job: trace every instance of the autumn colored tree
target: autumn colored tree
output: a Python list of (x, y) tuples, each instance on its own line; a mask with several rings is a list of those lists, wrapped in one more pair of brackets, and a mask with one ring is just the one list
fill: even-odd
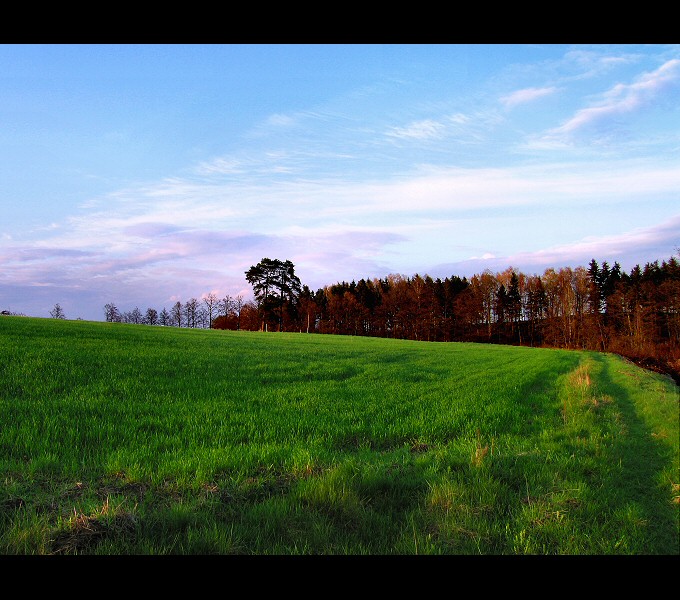
[(522, 328), (523, 306), (522, 300), (523, 296), (521, 284), (524, 277), (520, 278), (513, 268), (511, 273), (507, 296), (507, 310), (508, 318), (511, 324), (510, 337), (511, 342), (522, 344)]
[(525, 306), (527, 327), (529, 340), (531, 346), (537, 346), (541, 345), (543, 338), (543, 333), (546, 311), (546, 296), (542, 278), (537, 275), (533, 275), (527, 278), (526, 287), (526, 302)]
[(247, 331), (257, 331), (261, 326), (261, 321), (260, 312), (257, 304), (251, 301), (246, 301), (243, 305), (240, 314), (240, 328)]
[[(548, 268), (542, 275), (527, 275), (511, 267), (495, 274), (487, 270), (468, 279), (455, 276), (433, 280), (430, 276), (393, 274), (380, 278), (338, 283), (313, 291), (300, 284), (291, 261), (264, 259), (245, 273), (255, 293), (256, 302), (226, 296), (213, 305), (219, 316), (212, 320), (215, 328), (254, 330), (270, 327), (299, 332), (378, 336), (428, 341), (466, 341), (519, 344), (616, 352), (651, 368), (663, 369), (680, 381), (680, 264), (675, 256), (665, 261), (637, 265), (627, 274), (616, 261), (613, 266), (592, 259), (587, 267)], [(164, 309), (158, 319), (161, 324), (207, 328), (211, 320), (210, 302), (205, 302), (207, 309), (192, 297), (184, 306), (177, 301), (169, 313)], [(112, 302), (104, 307), (107, 320), (114, 320), (118, 310)], [(133, 311), (122, 315), (127, 322), (136, 322)]]
[(485, 329), (487, 342), (492, 340), (493, 325), (496, 317), (498, 281), (491, 271), (486, 270), (479, 275), (474, 275), (470, 280), (470, 286), (468, 290), (465, 314), (472, 324)]

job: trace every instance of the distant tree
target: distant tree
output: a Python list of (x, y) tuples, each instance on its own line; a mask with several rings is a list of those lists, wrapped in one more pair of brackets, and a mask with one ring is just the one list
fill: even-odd
[(486, 327), (486, 337), (490, 342), (492, 335), (492, 329), (496, 314), (495, 315), (498, 281), (488, 268), (479, 275), (474, 275), (470, 280), (470, 285), (469, 289), (471, 298), (467, 316), (471, 321), (478, 325)]
[(209, 328), (210, 324), (208, 310), (203, 306), (197, 303), (195, 314), (195, 327), (200, 328)]
[(244, 306), (243, 296), (239, 295), (235, 298), (231, 298), (228, 294), (218, 302), (218, 316), (213, 320), (212, 327), (218, 329), (241, 330), (241, 316)]
[(135, 307), (129, 314), (129, 323), (136, 324), (142, 324), (144, 320), (143, 314), (139, 308)]
[(220, 316), (228, 317), (233, 308), (233, 300), (229, 294), (226, 294), (223, 298), (218, 301), (218, 311)]
[(148, 308), (146, 312), (145, 319), (146, 324), (150, 325), (154, 325), (158, 324), (158, 313), (155, 309), (151, 308)]
[(164, 306), (158, 317), (158, 324), (161, 325), (166, 326), (171, 325), (171, 316), (169, 312), (167, 311), (165, 307)]
[(120, 322), (121, 318), (120, 312), (114, 303), (108, 303), (104, 306), (105, 318), (106, 322)]
[(233, 308), (237, 318), (237, 330), (241, 330), (241, 314), (244, 307), (244, 300), (242, 295), (238, 295), (233, 301)]
[(203, 297), (203, 301), (207, 307), (208, 315), (208, 327), (211, 328), (213, 319), (213, 313), (218, 307), (218, 297), (212, 291)]
[(50, 312), (51, 317), (57, 319), (66, 319), (65, 313), (59, 303), (56, 303), (54, 307)]
[(253, 291), (263, 318), (261, 328), (265, 327), (270, 320), (273, 324), (278, 322), (278, 329), (282, 332), (284, 325), (284, 309), (288, 306), (289, 311), (294, 305), (301, 291), (301, 282), (295, 274), (293, 264), (290, 260), (283, 261), (276, 259), (263, 258), (258, 264), (253, 266), (245, 273), (247, 281), (253, 286)]
[(510, 277), (510, 283), (507, 296), (507, 308), (508, 316), (511, 322), (511, 339), (515, 341), (515, 334), (517, 334), (518, 341), (521, 346), (522, 340), (521, 330), (522, 310), (522, 294), (520, 288), (520, 279), (516, 272), (513, 270)]
[(601, 312), (607, 313), (607, 303), (608, 299), (614, 292), (617, 284), (621, 279), (621, 267), (617, 261), (611, 269), (606, 261), (604, 261), (598, 271), (597, 261), (593, 259), (590, 264), (588, 272), (597, 289), (597, 294)]
[(261, 328), (261, 317), (259, 309), (256, 303), (252, 301), (246, 301), (243, 306), (240, 315), (240, 329), (248, 331), (254, 331)]
[(182, 327), (183, 307), (180, 301), (177, 301), (173, 306), (171, 310), (171, 318), (173, 326)]
[(526, 282), (526, 298), (525, 307), (529, 344), (532, 346), (539, 344), (542, 338), (542, 326), (545, 309), (545, 292), (541, 277), (537, 275), (532, 275), (527, 277)]
[(314, 301), (314, 297), (312, 292), (308, 286), (304, 285), (302, 288), (299, 298), (299, 307), (298, 314), (301, 319), (299, 323), (300, 331), (304, 330), (308, 333), (315, 330), (317, 322), (317, 317), (318, 309)]
[(184, 308), (184, 312), (186, 327), (193, 328), (197, 327), (198, 308), (199, 304), (198, 300), (194, 296), (185, 302)]
[(589, 291), (589, 305), (590, 309), (593, 314), (603, 312), (602, 301), (601, 277), (599, 263), (593, 258), (590, 262), (588, 267)]
[(592, 338), (592, 333), (588, 331), (593, 329), (589, 303), (590, 293), (590, 284), (588, 271), (583, 267), (579, 266), (572, 270), (572, 284), (574, 292), (574, 302), (575, 320), (574, 339), (575, 347), (580, 347), (585, 348), (591, 343), (588, 338)]
[(505, 341), (506, 327), (505, 327), (509, 309), (509, 304), (508, 293), (503, 283), (500, 283), (495, 292), (496, 300), (493, 309), (495, 316), (496, 329), (499, 337), (499, 341)]

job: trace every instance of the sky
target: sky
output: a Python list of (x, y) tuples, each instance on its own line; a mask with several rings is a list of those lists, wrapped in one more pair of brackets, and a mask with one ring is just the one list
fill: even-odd
[(0, 309), (45, 318), (58, 302), (68, 319), (104, 320), (104, 304), (113, 303), (122, 311), (170, 308), (175, 302), (214, 294), (253, 298), (244, 273), (263, 258), (291, 260), (302, 283), (313, 290), (342, 281), (383, 278), (389, 274), (469, 277), (488, 269), (495, 273), (511, 267), (527, 274), (543, 274), (546, 269), (618, 262), (625, 269), (676, 256), (680, 250), (680, 45), (443, 44), (0, 44)]

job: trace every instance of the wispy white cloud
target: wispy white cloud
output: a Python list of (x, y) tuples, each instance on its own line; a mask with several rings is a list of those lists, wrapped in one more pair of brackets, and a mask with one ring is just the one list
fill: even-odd
[(235, 174), (244, 172), (244, 167), (241, 161), (237, 160), (220, 157), (209, 161), (202, 162), (195, 167), (195, 172), (200, 175), (229, 174)]
[(521, 89), (501, 97), (500, 102), (507, 108), (511, 109), (518, 105), (527, 103), (543, 97), (551, 95), (557, 92), (558, 88), (554, 86), (547, 87), (537, 87)]
[[(182, 240), (185, 245), (201, 236), (228, 246), (231, 240), (250, 231), (271, 237), (303, 226), (308, 235), (331, 227), (349, 229), (413, 226), (415, 219), (445, 218), (471, 211), (501, 210), (515, 207), (548, 206), (578, 208), (593, 202), (636, 202), (639, 197), (653, 198), (676, 193), (680, 188), (680, 163), (669, 159), (665, 163), (640, 161), (601, 161), (588, 164), (558, 163), (509, 168), (422, 168), (389, 180), (307, 179), (248, 184), (243, 179), (235, 182), (198, 183), (178, 178), (113, 195), (95, 209), (83, 210), (80, 215), (67, 218), (59, 227), (42, 233), (34, 243), (35, 247), (118, 253), (131, 253), (152, 247), (168, 246)], [(5, 243), (14, 243), (9, 237)]]
[(238, 155), (224, 156), (198, 163), (189, 172), (195, 181), (189, 178), (182, 180), (167, 179), (168, 184), (176, 186), (179, 180), (188, 186), (196, 183), (201, 186), (221, 184), (229, 181), (229, 185), (250, 184), (255, 181), (265, 180), (271, 176), (290, 175), (298, 177), (308, 174), (318, 177), (320, 172), (328, 170), (328, 165), (334, 166), (358, 158), (354, 154), (333, 149), (320, 143), (308, 142), (297, 147), (291, 145), (283, 149), (266, 149), (261, 151), (243, 152)]
[(386, 132), (386, 136), (403, 139), (415, 139), (420, 140), (441, 138), (447, 128), (443, 123), (430, 119), (416, 121), (405, 127), (393, 127)]
[(612, 50), (607, 46), (603, 46), (596, 49), (573, 49), (567, 52), (561, 62), (563, 69), (576, 71), (576, 79), (586, 79), (600, 76), (617, 68), (640, 61), (642, 55), (638, 53), (627, 51), (621, 51), (621, 49)]
[(271, 114), (267, 119), (267, 124), (278, 127), (287, 127), (292, 125), (297, 121), (293, 116), (284, 114)]
[(403, 126), (392, 126), (385, 131), (384, 136), (387, 140), (393, 141), (436, 142), (446, 143), (454, 141), (459, 144), (464, 143), (477, 142), (485, 138), (488, 134), (503, 118), (493, 109), (481, 109), (469, 114), (457, 113), (439, 115), (435, 118), (428, 118), (411, 122)]
[[(579, 210), (593, 202), (638, 202), (639, 198), (673, 194), (680, 188), (680, 165), (672, 162), (623, 161), (593, 164), (559, 164), (500, 169), (422, 169), (389, 181), (303, 180), (254, 185), (192, 182), (178, 178), (113, 195), (95, 209), (86, 209), (77, 217), (70, 217), (32, 242), (7, 238), (0, 241), (0, 287), (13, 288), (11, 306), (26, 305), (26, 289), (37, 286), (52, 290), (52, 304), (63, 294), (81, 294), (85, 289), (95, 308), (113, 299), (124, 306), (139, 304), (160, 307), (172, 296), (187, 298), (215, 289), (234, 295), (246, 291), (244, 271), (266, 255), (291, 258), (304, 282), (314, 288), (345, 279), (381, 276), (404, 268), (390, 262), (395, 250), (447, 237), (442, 227), (455, 216), (497, 214), (510, 207), (554, 206), (556, 210)], [(475, 260), (450, 263), (446, 275), (489, 268), (557, 266), (560, 262), (573, 265), (593, 258), (637, 256), (656, 247), (662, 255), (672, 240), (680, 239), (680, 217), (658, 227), (601, 238), (589, 238), (536, 251), (505, 256), (493, 248), (480, 249)], [(425, 265), (437, 254), (429, 251), (418, 264)], [(531, 235), (518, 229), (517, 236)]]
[(567, 142), (574, 139), (577, 134), (611, 125), (615, 119), (647, 107), (652, 104), (664, 94), (677, 90), (680, 79), (680, 59), (671, 59), (654, 71), (642, 74), (635, 82), (628, 84), (618, 83), (603, 94), (598, 102), (591, 106), (578, 110), (575, 115), (561, 125), (547, 132), (540, 140), (546, 142)]

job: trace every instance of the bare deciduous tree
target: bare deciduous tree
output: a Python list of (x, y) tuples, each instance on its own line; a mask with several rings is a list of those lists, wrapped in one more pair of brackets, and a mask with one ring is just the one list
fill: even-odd
[(105, 316), (106, 322), (120, 322), (121, 318), (120, 312), (114, 303), (107, 303), (104, 307)]
[(156, 310), (152, 308), (148, 308), (146, 312), (145, 319), (146, 324), (151, 325), (156, 325), (158, 322), (158, 314)]
[(212, 327), (213, 315), (214, 310), (218, 307), (218, 299), (217, 295), (212, 292), (209, 293), (204, 295), (203, 300), (207, 308), (208, 314), (208, 327), (210, 328)]
[(66, 319), (65, 313), (59, 303), (56, 303), (54, 307), (50, 312), (50, 314), (52, 318), (61, 319)]
[(233, 300), (230, 295), (226, 294), (219, 302), (219, 309), (220, 315), (225, 316), (223, 317), (228, 317), (233, 308)]
[(180, 327), (182, 326), (183, 307), (180, 301), (177, 301), (173, 306), (171, 310), (171, 316), (173, 325)]
[(238, 295), (233, 301), (233, 308), (236, 314), (237, 318), (237, 330), (241, 330), (241, 313), (243, 309), (244, 305), (244, 300), (242, 295)]
[(130, 322), (134, 324), (139, 324), (143, 323), (143, 316), (141, 310), (137, 307), (136, 307), (131, 311), (130, 316)]
[(197, 327), (197, 312), (199, 304), (198, 300), (193, 297), (185, 302), (184, 308), (184, 312), (186, 327), (193, 328)]

